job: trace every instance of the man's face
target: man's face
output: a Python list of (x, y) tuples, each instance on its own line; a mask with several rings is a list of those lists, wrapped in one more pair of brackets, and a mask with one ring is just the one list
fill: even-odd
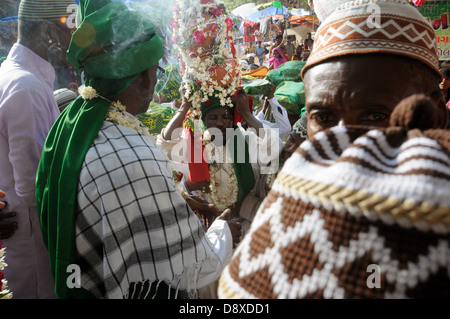
[(251, 55), (248, 59), (249, 64), (253, 64), (254, 62), (254, 57), (252, 56)]
[(407, 79), (408, 61), (399, 57), (391, 56), (371, 55), (373, 56), (357, 56), (343, 57), (316, 65), (306, 72), (304, 78), (306, 101), (306, 110), (308, 114), (308, 136), (312, 137), (315, 133), (337, 125), (365, 125), (379, 127), (387, 127), (389, 123), (389, 117), (396, 105), (403, 99), (417, 92), (412, 82)]
[(444, 76), (440, 84), (439, 85), (440, 89), (443, 90), (447, 90), (450, 86), (450, 77)]
[(50, 26), (51, 30), (50, 32), (54, 41), (48, 48), (48, 54), (50, 63), (56, 68), (61, 68), (69, 64), (68, 63), (66, 53), (70, 44), (72, 31), (66, 24), (58, 20), (59, 21), (49, 21)]
[(207, 111), (202, 120), (207, 129), (215, 128), (220, 130), (222, 134), (224, 144), (226, 141), (226, 128), (233, 128), (233, 115), (230, 109), (225, 107), (215, 108)]

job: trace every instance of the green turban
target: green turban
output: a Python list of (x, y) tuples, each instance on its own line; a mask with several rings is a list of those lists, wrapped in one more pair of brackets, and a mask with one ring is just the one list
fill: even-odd
[(200, 103), (200, 109), (202, 116), (203, 116), (209, 111), (216, 108), (226, 107), (229, 108), (228, 106), (222, 106), (220, 102), (220, 99), (215, 95), (211, 95), (213, 96), (208, 96), (208, 100), (205, 101)]
[[(107, 100), (100, 98), (85, 100), (79, 97), (63, 111), (54, 124), (49, 133), (44, 146), (36, 177), (36, 192), (37, 204), (44, 241), (49, 252), (52, 271), (55, 281), (55, 293), (61, 298), (75, 298), (80, 296), (81, 289), (69, 289), (66, 283), (68, 275), (66, 266), (75, 263), (75, 218), (77, 202), (77, 188), (80, 171), (86, 154), (102, 125), (110, 104)], [(79, 11), (81, 24), (73, 35), (67, 54), (70, 62), (77, 68), (85, 72), (85, 84), (95, 89), (98, 94), (112, 101), (137, 78), (140, 73), (157, 64), (163, 55), (163, 47), (161, 39), (156, 33), (156, 27), (145, 17), (134, 11), (128, 9), (121, 1), (105, 0), (80, 0)]]

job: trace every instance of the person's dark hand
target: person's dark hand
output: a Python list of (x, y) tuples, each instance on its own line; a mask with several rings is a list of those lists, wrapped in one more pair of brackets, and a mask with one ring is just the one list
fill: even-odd
[(188, 198), (186, 198), (186, 201), (193, 211), (197, 213), (203, 224), (208, 228), (212, 223), (220, 214), (219, 210), (214, 205), (209, 203), (205, 200), (199, 197), (195, 196), (191, 196)]
[(181, 112), (184, 113), (185, 116), (190, 109), (191, 109), (192, 105), (192, 104), (188, 99), (186, 96), (186, 90), (184, 85), (182, 84), (179, 89), (179, 91), (182, 101), (181, 100), (181, 105), (179, 105), (179, 111), (177, 112)]
[(217, 219), (226, 220), (231, 232), (233, 240), (233, 248), (238, 244), (241, 239), (242, 233), (241, 228), (242, 230), (242, 226), (238, 219), (231, 219), (231, 211), (230, 209), (226, 209)]
[(184, 85), (182, 83), (179, 89), (179, 91), (181, 98), (181, 103), (184, 104), (189, 104), (191, 107), (191, 102), (189, 102), (188, 98), (186, 96), (186, 90)]
[(251, 112), (249, 106), (249, 101), (247, 93), (243, 90), (240, 90), (236, 95), (232, 97), (232, 101), (235, 106), (236, 106), (238, 113), (242, 115), (245, 118), (246, 115), (251, 114)]
[(262, 109), (262, 113), (265, 114), (268, 108), (269, 103), (267, 95), (264, 99), (264, 101)]
[(185, 183), (190, 192), (197, 191), (201, 191), (205, 193), (209, 193), (210, 189), (209, 184), (210, 186), (210, 182), (209, 180), (206, 180), (202, 181), (195, 181), (197, 182), (189, 181), (185, 181)]
[[(14, 233), (17, 228), (17, 222), (15, 221), (5, 221), (5, 219), (8, 219), (15, 216), (17, 214), (14, 212), (3, 212), (2, 210), (6, 207), (7, 203), (6, 201), (0, 201), (0, 239), (5, 239), (11, 237)], [(0, 198), (4, 198), (6, 196), (5, 192), (1, 191), (0, 192)]]
[(270, 83), (271, 87), (269, 94), (267, 96), (268, 99), (272, 99), (274, 96), (274, 94), (276, 90), (277, 86), (276, 86), (272, 83)]

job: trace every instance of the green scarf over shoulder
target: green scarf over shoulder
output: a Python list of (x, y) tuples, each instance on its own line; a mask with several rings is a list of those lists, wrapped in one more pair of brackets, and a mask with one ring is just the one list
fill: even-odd
[(91, 86), (105, 99), (97, 98), (85, 101), (80, 96), (66, 108), (55, 122), (49, 133), (44, 146), (36, 177), (36, 192), (37, 204), (44, 241), (49, 252), (51, 268), (55, 281), (55, 293), (61, 298), (72, 298), (77, 295), (76, 289), (68, 289), (67, 280), (72, 273), (66, 268), (75, 262), (75, 217), (77, 210), (77, 188), (80, 171), (86, 154), (102, 125), (110, 104), (108, 100), (112, 101), (132, 83), (140, 73), (157, 64), (163, 55), (164, 50), (161, 39), (156, 33), (156, 28), (147, 18), (136, 12), (128, 9), (121, 1), (103, 0), (81, 0), (79, 7), (81, 18), (81, 24), (73, 34), (67, 55), (70, 63), (77, 68), (84, 70), (86, 86)]

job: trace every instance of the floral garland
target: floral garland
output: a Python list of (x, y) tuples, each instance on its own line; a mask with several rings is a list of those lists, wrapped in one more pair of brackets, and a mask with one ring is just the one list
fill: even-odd
[[(210, 181), (210, 201), (221, 211), (222, 211), (228, 208), (232, 208), (237, 204), (239, 186), (236, 177), (233, 164), (225, 160), (226, 153), (224, 146), (218, 154), (214, 153), (217, 148), (211, 146), (211, 137), (208, 131), (206, 130), (204, 135), (203, 142), (205, 144), (205, 148), (209, 165)], [(228, 184), (227, 189), (220, 199), (218, 193), (216, 177), (222, 168), (228, 176)], [(217, 155), (221, 156), (221, 163), (216, 163)]]
[(0, 299), (11, 299), (12, 297), (12, 292), (9, 291), (7, 285), (7, 281), (8, 280), (4, 279), (4, 275), (3, 272), (2, 272), (7, 265), (4, 260), (5, 258), (5, 248), (1, 246), (3, 244), (0, 240)]
[[(218, 164), (217, 163), (209, 165), (210, 177), (210, 183), (209, 187), (211, 192), (210, 193), (210, 199), (211, 203), (215, 205), (220, 211), (222, 211), (228, 208), (232, 208), (236, 205), (238, 194), (238, 185), (236, 177), (232, 163), (224, 163)], [(229, 178), (228, 186), (226, 191), (220, 199), (218, 195), (217, 184), (215, 177), (220, 170), (223, 169), (227, 174)]]
[(233, 107), (231, 97), (237, 90), (240, 85), (240, 77), (242, 72), (235, 61), (237, 59), (233, 36), (230, 32), (233, 27), (233, 21), (227, 16), (223, 4), (219, 4), (212, 0), (177, 0), (173, 13), (173, 19), (170, 25), (173, 32), (172, 41), (178, 50), (182, 66), (183, 82), (186, 97), (193, 105), (192, 112), (188, 113), (192, 121), (200, 117), (200, 103), (208, 100), (208, 96), (215, 95), (219, 98), (222, 106), (226, 105)]
[(106, 115), (105, 120), (130, 128), (148, 137), (153, 140), (153, 137), (146, 126), (143, 125), (141, 121), (131, 114), (126, 111), (126, 107), (119, 101), (112, 102), (98, 94), (95, 89), (89, 86), (86, 86), (79, 89), (80, 96), (85, 100), (90, 100), (96, 98), (101, 98), (111, 103), (110, 107)]

